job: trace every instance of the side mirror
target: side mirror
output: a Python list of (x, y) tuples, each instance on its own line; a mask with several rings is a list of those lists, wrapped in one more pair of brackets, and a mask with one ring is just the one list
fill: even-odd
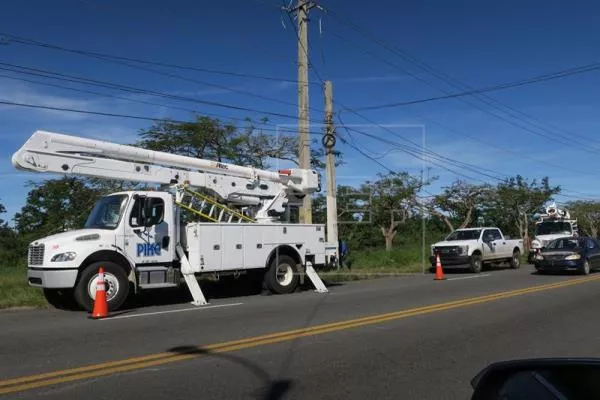
[(471, 400), (520, 399), (565, 399), (598, 398), (600, 394), (600, 359), (570, 358), (552, 358), (550, 359), (536, 359), (501, 362), (490, 365), (479, 373), (471, 382), (474, 392)]

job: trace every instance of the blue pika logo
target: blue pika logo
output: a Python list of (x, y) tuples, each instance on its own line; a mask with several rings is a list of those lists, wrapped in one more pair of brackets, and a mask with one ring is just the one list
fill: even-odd
[(142, 256), (146, 257), (153, 256), (159, 256), (161, 253), (161, 248), (160, 244), (156, 243), (157, 244), (147, 243), (138, 243), (137, 246), (137, 257)]

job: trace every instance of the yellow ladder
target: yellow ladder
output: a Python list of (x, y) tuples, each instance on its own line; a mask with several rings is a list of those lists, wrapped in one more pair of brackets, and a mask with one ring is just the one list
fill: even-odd
[(214, 200), (208, 196), (191, 190), (186, 187), (179, 188), (180, 192), (176, 199), (176, 204), (184, 209), (193, 213), (211, 222), (232, 223), (254, 223), (255, 220)]

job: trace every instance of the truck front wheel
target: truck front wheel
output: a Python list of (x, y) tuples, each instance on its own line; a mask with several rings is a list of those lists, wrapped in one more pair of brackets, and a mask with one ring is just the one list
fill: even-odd
[(470, 271), (474, 273), (480, 273), (482, 269), (483, 264), (482, 260), (482, 256), (479, 254), (474, 254), (471, 256)]
[(81, 273), (77, 284), (75, 288), (74, 296), (79, 306), (88, 311), (92, 311), (94, 303), (98, 278), (98, 271), (100, 267), (104, 267), (104, 277), (107, 303), (109, 311), (113, 311), (119, 309), (128, 297), (129, 291), (129, 283), (126, 273), (122, 267), (112, 262), (96, 262), (85, 268)]
[(265, 275), (265, 282), (268, 289), (277, 294), (285, 294), (294, 292), (299, 283), (299, 278), (297, 264), (294, 259), (286, 255), (281, 255), (273, 258), (273, 259)]

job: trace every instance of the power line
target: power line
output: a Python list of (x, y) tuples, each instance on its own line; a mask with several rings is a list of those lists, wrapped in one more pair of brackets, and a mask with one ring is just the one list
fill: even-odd
[[(353, 23), (342, 19), (342, 22), (383, 47), (387, 50), (417, 66), (426, 72), (431, 74), (456, 88), (460, 89), (465, 88), (470, 91), (474, 90), (467, 85), (458, 82), (463, 88), (456, 85), (457, 80), (448, 76), (442, 72), (437, 71), (431, 67), (400, 50), (395, 50), (385, 43), (372, 35), (363, 32), (360, 27)], [(472, 95), (477, 99), (500, 112), (504, 113), (522, 123), (528, 124), (541, 131), (547, 132), (556, 136), (556, 133), (550, 132), (538, 123), (537, 124), (516, 115), (514, 114), (519, 114), (522, 116), (529, 117), (528, 115), (509, 106), (505, 105), (483, 93)], [(422, 77), (413, 73), (412, 72), (393, 63), (389, 59), (384, 58), (352, 41), (347, 40), (342, 36), (330, 30), (330, 33), (366, 54), (373, 57), (405, 74), (410, 76), (432, 88), (441, 92), (448, 96), (455, 94), (444, 89), (437, 87)], [(531, 128), (517, 123), (503, 116), (481, 107), (461, 97), (456, 98), (464, 103), (513, 126), (541, 137), (550, 138), (547, 134), (532, 130)], [(552, 140), (557, 140), (568, 146), (572, 146), (576, 143), (565, 142), (559, 135), (558, 139), (551, 138)], [(587, 152), (594, 153), (588, 149), (588, 144), (584, 143), (579, 145)], [(493, 103), (498, 104), (509, 111), (499, 109)], [(582, 135), (574, 134), (588, 141), (591, 140)], [(329, 11), (330, 15), (336, 17), (336, 13)], [(338, 20), (342, 18), (337, 16)]]
[[(393, 131), (381, 125), (376, 123), (370, 119), (362, 115), (355, 110), (351, 109), (345, 106), (344, 109), (354, 114), (360, 118), (366, 121), (387, 131), (393, 135), (414, 145), (418, 145)], [(473, 166), (463, 163), (457, 162), (453, 159), (448, 157), (442, 156), (436, 153), (434, 153), (436, 157), (443, 159), (448, 162), (453, 163), (458, 167), (465, 169), (465, 168), (477, 173), (481, 173), (477, 170), (473, 170)], [(483, 176), (487, 175), (493, 179), (498, 180), (503, 179), (496, 176), (492, 176), (484, 173)], [(499, 172), (495, 171), (487, 170), (493, 173), (497, 174)], [(532, 131), (534, 134), (543, 135), (537, 132)], [(415, 156), (414, 154), (409, 151), (408, 154)], [(461, 174), (470, 179), (474, 178)], [(492, 114), (497, 117), (502, 118), (502, 116), (497, 116), (496, 114)], [(452, 170), (449, 172), (457, 173), (456, 171)], [(445, 169), (448, 169), (443, 166), (437, 165)], [(524, 129), (528, 129), (527, 127), (523, 127)], [(391, 64), (395, 67), (395, 64)], [(388, 63), (386, 59), (386, 63), (390, 64)], [(382, 138), (374, 137), (380, 139)], [(344, 123), (340, 121), (342, 124)], [(457, 174), (461, 175), (460, 173)]]
[[(383, 164), (374, 158), (368, 155), (361, 149), (357, 146), (353, 144), (348, 143), (342, 137), (341, 140), (349, 145), (354, 148), (361, 154), (365, 156), (375, 162), (379, 165), (391, 172), (395, 172)], [(311, 67), (318, 79), (324, 84), (324, 80), (312, 63), (308, 54), (308, 50), (303, 45), (301, 50), (305, 53)], [(350, 128), (346, 127), (338, 113), (338, 118), (342, 126), (346, 131), (349, 137), (351, 138)], [(299, 38), (299, 32), (295, 26), (294, 22), (291, 18), (291, 16), (288, 11), (288, 16), (296, 34), (296, 37)], [(474, 178), (468, 176), (457, 172), (442, 165), (439, 166), (451, 172), (456, 173), (463, 176), (473, 180)], [(406, 152), (414, 156), (415, 155), (408, 150), (403, 149), (402, 151)], [(342, 105), (346, 109), (358, 115), (358, 113)], [(378, 137), (372, 136), (377, 139), (382, 139)], [(356, 133), (365, 133), (360, 131), (359, 131)], [(375, 124), (381, 127), (381, 125)], [(395, 145), (402, 146), (397, 144)], [(436, 155), (436, 153), (432, 153)]]
[(570, 168), (563, 165), (556, 164), (535, 158), (521, 152), (518, 152), (509, 148), (490, 143), (470, 134), (458, 129), (447, 126), (427, 116), (419, 115), (415, 115), (419, 118), (422, 118), (443, 129), (452, 132), (476, 142), (483, 144), (492, 148), (501, 150), (535, 162), (556, 168), (580, 174), (583, 174), (591, 176), (597, 176), (592, 173)]
[(6, 33), (0, 33), (0, 36), (4, 36), (8, 38), (10, 43), (11, 41), (16, 43), (52, 49), (86, 56), (90, 56), (108, 59), (126, 61), (168, 68), (213, 74), (227, 76), (232, 76), (251, 79), (298, 84), (297, 80), (277, 77), (273, 77), (265, 75), (219, 70), (207, 68), (192, 66), (175, 64), (138, 58), (120, 56), (102, 53), (65, 47), (48, 43), (38, 41)]
[[(296, 106), (296, 104), (291, 102), (241, 89), (236, 88), (187, 77), (172, 73), (162, 71), (144, 66), (134, 64), (130, 63), (133, 62), (156, 65), (158, 63), (150, 63), (134, 59), (129, 59), (125, 57), (121, 57), (78, 50), (66, 49), (59, 46), (51, 45), (26, 39), (14, 39), (14, 42), (22, 44), (31, 45), (69, 52), (84, 56), (89, 57), (139, 70), (140, 70), (167, 77), (193, 83), (215, 88), (222, 90), (247, 96), (288, 106)], [(122, 61), (125, 59), (132, 62)]]
[[(535, 131), (530, 127), (522, 125), (523, 123), (532, 125), (532, 123), (519, 117), (515, 117), (514, 114), (500, 109), (494, 106), (491, 101), (478, 99), (491, 107), (495, 110), (489, 110), (478, 105), (462, 97), (457, 97), (458, 100), (482, 112), (527, 132), (550, 140), (562, 143), (563, 145), (571, 147), (578, 144), (578, 143), (566, 141), (562, 136), (558, 136), (554, 133), (548, 131), (541, 127), (534, 125)], [(388, 65), (405, 73), (433, 88), (442, 92), (450, 96), (452, 93), (439, 88), (425, 80), (421, 77), (410, 72), (387, 59), (383, 58), (372, 52), (350, 41), (351, 45), (357, 48), (365, 53), (374, 57)], [(589, 145), (580, 143), (577, 147), (582, 150), (592, 154), (597, 155), (595, 151), (589, 149)], [(514, 121), (497, 112), (506, 114), (517, 121)], [(482, 94), (478, 96), (489, 96)], [(345, 40), (342, 36), (337, 36)]]
[[(338, 102), (338, 104), (346, 110), (352, 113), (366, 121), (385, 130), (389, 132), (393, 135), (414, 145), (416, 145), (415, 143), (405, 138), (393, 131), (379, 124), (378, 124), (354, 110), (347, 107), (343, 105)], [(440, 157), (445, 160), (449, 162), (453, 162), (459, 164), (467, 165), (456, 160), (440, 155), (436, 153), (430, 152), (434, 157)], [(338, 118), (344, 129), (346, 129), (350, 138), (349, 128), (346, 127), (338, 113)], [(442, 165), (437, 165), (454, 173), (460, 174), (453, 170), (447, 168)], [(475, 179), (471, 177), (463, 174), (462, 176), (466, 177), (469, 179)], [(408, 153), (414, 156), (409, 149)], [(317, 75), (321, 80), (320, 76), (317, 70)], [(472, 168), (470, 165), (466, 168)], [(495, 180), (500, 178), (494, 177)], [(306, 48), (302, 50), (306, 52)], [(362, 150), (359, 151), (363, 154)], [(378, 137), (374, 138), (382, 139)], [(475, 172), (479, 172), (476, 169)]]
[[(339, 138), (341, 142), (349, 146), (355, 150), (360, 154), (377, 164), (387, 171), (392, 173), (396, 173), (396, 171), (387, 166), (380, 161), (376, 158), (369, 155), (364, 152), (364, 150), (344, 138), (338, 134), (338, 138)], [(555, 195), (556, 196), (579, 200), (590, 200), (597, 201), (600, 195), (596, 196), (596, 198), (590, 197), (585, 197), (569, 195), (569, 194), (560, 193)], [(474, 178), (467, 175), (450, 170), (458, 175), (468, 179), (477, 181), (482, 182), (486, 182), (479, 179)], [(588, 196), (594, 196), (594, 195), (589, 194), (572, 190), (566, 190), (566, 192), (577, 193), (582, 194)], [(429, 195), (429, 197), (435, 197), (436, 195), (422, 188), (421, 190), (425, 193)], [(347, 133), (351, 139), (351, 135), (348, 131)], [(420, 196), (416, 196), (420, 198), (424, 198), (426, 197)]]
[(594, 63), (586, 65), (572, 68), (517, 81), (510, 82), (492, 86), (455, 93), (442, 96), (438, 96), (408, 101), (383, 104), (370, 106), (366, 106), (355, 108), (355, 110), (359, 111), (376, 110), (389, 108), (393, 108), (424, 103), (441, 100), (457, 98), (467, 96), (518, 87), (550, 80), (562, 78), (579, 74), (600, 70), (600, 63)]
[[(367, 122), (384, 130), (404, 141), (407, 142), (413, 146), (412, 149), (416, 149), (418, 152), (419, 144), (413, 141), (382, 125), (377, 123), (369, 118), (349, 108), (345, 108), (345, 110), (350, 112), (360, 118)], [(478, 167), (469, 164), (463, 163), (457, 160), (440, 154), (432, 151), (428, 149), (428, 153), (430, 157), (438, 158), (442, 160), (460, 165), (466, 166), (469, 168), (477, 168), (484, 169), (486, 168)], [(340, 122), (343, 123), (340, 118)]]
[[(39, 109), (53, 111), (68, 112), (80, 114), (119, 118), (156, 122), (159, 121), (167, 121), (177, 123), (188, 124), (194, 121), (166, 118), (162, 118), (139, 115), (105, 112), (100, 111), (86, 110), (64, 107), (50, 106), (39, 104), (26, 103), (0, 99), (0, 105), (12, 106), (35, 109)], [(252, 127), (255, 129), (265, 131), (270, 131), (279, 133), (287, 130), (281, 129), (272, 129), (261, 127)]]
[[(376, 123), (361, 115), (356, 111), (342, 105), (338, 102), (343, 108), (349, 111), (367, 121), (377, 126), (390, 132), (394, 135), (402, 139), (414, 144), (414, 143), (407, 139), (386, 128), (381, 125)], [(303, 45), (302, 48), (306, 55), (309, 60), (309, 64), (312, 66), (315, 73), (319, 80), (324, 83), (323, 79), (308, 57), (308, 52), (306, 48)], [(460, 163), (460, 162), (447, 157), (442, 156), (436, 153), (431, 152), (432, 155), (439, 157), (448, 161), (453, 162), (457, 164), (462, 164), (468, 166), (467, 168), (472, 168), (468, 164)], [(350, 129), (346, 127), (338, 113), (338, 118), (340, 122), (351, 138)], [(297, 37), (299, 35), (298, 31), (293, 23), (293, 21), (288, 13), (292, 26), (294, 26)], [(367, 155), (361, 149), (361, 154)], [(450, 170), (449, 171), (456, 173), (456, 171)], [(473, 178), (466, 176), (470, 179), (474, 179)], [(448, 169), (441, 165), (440, 165), (443, 168)], [(494, 177), (496, 179), (500, 178)], [(382, 139), (377, 137), (375, 138)], [(410, 153), (408, 154), (415, 155)]]
[[(130, 119), (152, 121), (158, 121), (162, 118), (156, 118), (143, 116), (124, 114), (114, 113), (95, 111), (76, 109), (63, 107), (58, 107), (35, 104), (15, 102), (6, 100), (0, 100), (0, 104), (5, 105), (47, 110), (69, 112), (82, 114), (95, 115), (110, 117), (114, 117)], [(191, 121), (187, 121), (172, 119), (168, 120), (179, 123), (188, 123)]]
[[(443, 164), (443, 162), (448, 163), (458, 168), (464, 169), (495, 180), (500, 181), (505, 179), (480, 171), (481, 168), (446, 157), (434, 152), (405, 145), (353, 128), (346, 127), (338, 114), (338, 119), (342, 127), (349, 135), (351, 131), (392, 146), (399, 151), (403, 152), (415, 158), (422, 160), (426, 154), (428, 158), (428, 162), (448, 171), (472, 180), (480, 180), (451, 169)], [(493, 173), (496, 171), (490, 171)], [(432, 160), (437, 160), (437, 162)]]
[[(195, 115), (200, 115), (207, 116), (234, 121), (239, 121), (241, 118), (206, 112), (205, 111), (201, 112), (197, 110), (144, 100), (113, 95), (89, 90), (74, 88), (62, 85), (55, 84), (35, 80), (0, 74), (0, 78), (8, 79), (32, 83), (38, 85), (42, 85), (75, 92), (91, 94), (103, 97), (125, 101), (157, 106), (159, 107), (182, 111), (188, 112)], [(269, 131), (278, 133), (287, 132), (292, 132), (291, 128), (284, 128), (274, 124), (269, 124), (261, 121), (259, 125), (272, 126), (277, 128), (271, 129), (263, 127), (259, 128), (264, 131)], [(311, 132), (315, 134), (320, 132)]]
[(124, 91), (132, 93), (161, 97), (179, 101), (191, 102), (206, 105), (240, 111), (244, 111), (296, 120), (298, 118), (294, 115), (272, 112), (246, 107), (204, 100), (180, 95), (176, 95), (128, 86), (120, 84), (97, 80), (65, 74), (34, 68), (17, 65), (8, 63), (0, 62), (0, 65), (8, 67), (0, 67), (0, 70), (15, 72), (21, 74), (31, 75), (88, 85), (97, 86), (110, 89)]

